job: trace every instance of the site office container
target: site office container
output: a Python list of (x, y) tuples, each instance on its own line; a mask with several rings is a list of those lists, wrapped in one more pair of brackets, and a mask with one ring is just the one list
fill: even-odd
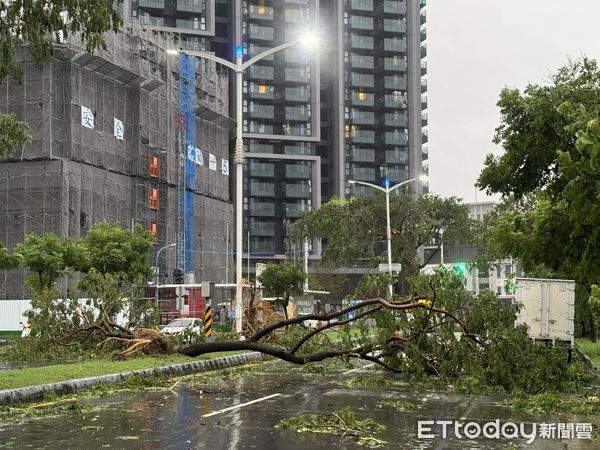
[(517, 323), (527, 325), (529, 337), (535, 340), (558, 341), (567, 341), (574, 347), (575, 282), (571, 280), (537, 279), (531, 278), (517, 278), (515, 288), (515, 300), (522, 305), (517, 318)]
[[(193, 284), (171, 285), (168, 284), (159, 286), (159, 297), (158, 308), (160, 312), (160, 324), (166, 324), (172, 319), (181, 317), (204, 318), (204, 307), (205, 303), (202, 294), (202, 284)], [(147, 298), (155, 298), (155, 287), (147, 287)], [(186, 291), (178, 302), (177, 289), (181, 288)]]

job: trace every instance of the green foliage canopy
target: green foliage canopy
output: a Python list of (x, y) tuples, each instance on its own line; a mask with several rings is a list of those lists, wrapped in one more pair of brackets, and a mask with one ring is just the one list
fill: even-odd
[[(337, 265), (354, 266), (358, 260), (366, 261), (367, 265), (374, 266), (385, 259), (384, 246), (387, 235), (385, 196), (377, 191), (374, 195), (362, 197), (354, 197), (348, 200), (333, 199), (303, 216), (293, 225), (292, 236), (300, 242), (306, 237), (323, 239), (327, 242), (323, 250), (323, 262)], [(416, 251), (418, 247), (435, 239), (443, 226), (445, 242), (466, 241), (470, 239), (471, 222), (468, 217), (468, 208), (455, 197), (445, 198), (430, 194), (418, 197), (410, 194), (390, 196), (390, 213), (392, 232), (392, 249), (393, 259), (413, 268), (413, 272), (417, 272), (419, 267)]]
[(547, 270), (558, 276), (575, 279), (588, 290), (600, 280), (600, 189), (600, 71), (595, 61), (584, 58), (558, 70), (545, 85), (531, 84), (522, 92), (516, 89), (504, 89), (500, 96), (501, 123), (496, 131), (495, 142), (503, 146), (505, 152), (499, 156), (488, 155), (477, 183), (489, 193), (500, 193), (505, 201), (500, 213), (494, 217), (487, 243), (496, 255), (518, 257), (527, 271)]
[(300, 265), (287, 262), (276, 264), (273, 263), (267, 264), (262, 274), (258, 277), (258, 281), (263, 284), (266, 289), (267, 293), (271, 293), (282, 299), (282, 305), (287, 319), (287, 309), (289, 302), (291, 296), (303, 293), (301, 284), (306, 280), (306, 274)]

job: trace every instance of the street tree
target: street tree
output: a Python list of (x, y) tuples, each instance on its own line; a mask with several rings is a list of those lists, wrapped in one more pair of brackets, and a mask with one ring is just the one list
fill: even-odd
[[(523, 90), (505, 88), (500, 95), (501, 124), (496, 130), (494, 142), (502, 146), (505, 152), (498, 156), (488, 155), (477, 183), (490, 194), (500, 194), (504, 200), (498, 213), (494, 217), (486, 239), (488, 249), (494, 254), (515, 257), (521, 261), (526, 272), (541, 272), (576, 280), (588, 295), (578, 296), (580, 302), (586, 302), (593, 286), (600, 282), (600, 204), (597, 199), (600, 188), (600, 73), (596, 61), (584, 58), (571, 62), (554, 73), (547, 84), (530, 84)], [(587, 305), (577, 305), (578, 317), (581, 327), (590, 317)]]
[(138, 328), (134, 330), (130, 327), (142, 317), (130, 317), (129, 323), (119, 322), (116, 317), (130, 313), (129, 306), (140, 283), (148, 278), (151, 272), (147, 257), (153, 241), (151, 234), (140, 226), (136, 226), (133, 230), (125, 229), (118, 224), (98, 223), (91, 228), (87, 235), (76, 241), (66, 238), (60, 238), (52, 233), (41, 235), (32, 234), (16, 247), (15, 254), (25, 268), (31, 272), (26, 281), (32, 293), (32, 309), (26, 314), (32, 335), (42, 349), (59, 345), (74, 345), (93, 346), (108, 339), (126, 346), (132, 345), (139, 350), (149, 349), (162, 350), (168, 348), (163, 336), (156, 332)]
[[(79, 33), (89, 53), (105, 45), (104, 33), (111, 30), (115, 31), (121, 26), (120, 1), (106, 0), (36, 0), (26, 1), (0, 0), (0, 82), (9, 77), (17, 80), (21, 80), (23, 68), (18, 54), (23, 49), (29, 53), (35, 63), (39, 66), (52, 60), (54, 45), (71, 34)], [(0, 112), (0, 158), (7, 158), (17, 148), (30, 141), (27, 125), (21, 122), (13, 115)]]
[[(377, 191), (373, 195), (348, 199), (334, 199), (301, 217), (292, 227), (292, 238), (301, 243), (306, 238), (322, 238), (325, 243), (322, 254), (322, 260), (325, 265), (353, 267), (359, 260), (371, 267), (386, 260), (386, 248), (387, 228), (385, 196)], [(417, 249), (423, 244), (436, 242), (439, 250), (440, 241), (436, 239), (443, 229), (444, 242), (469, 241), (471, 233), (471, 222), (468, 217), (468, 208), (455, 197), (444, 198), (431, 194), (421, 196), (405, 195), (390, 195), (390, 211), (392, 234), (391, 238), (393, 259), (403, 264), (403, 270), (415, 275), (421, 266), (417, 256)], [(423, 265), (429, 262), (424, 260)]]
[(278, 299), (279, 304), (283, 307), (285, 318), (288, 319), (288, 308), (291, 296), (301, 294), (302, 292), (302, 284), (305, 280), (307, 276), (301, 266), (287, 262), (277, 264), (273, 263), (267, 264), (261, 275), (259, 275), (258, 280), (264, 286), (267, 295), (275, 295)]

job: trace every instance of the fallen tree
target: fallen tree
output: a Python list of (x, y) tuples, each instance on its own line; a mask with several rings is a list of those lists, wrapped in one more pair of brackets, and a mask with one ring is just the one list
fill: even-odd
[[(527, 336), (527, 328), (515, 325), (516, 306), (503, 303), (491, 291), (475, 297), (464, 289), (462, 277), (449, 271), (441, 271), (434, 275), (417, 277), (413, 284), (414, 294), (408, 297), (389, 300), (378, 298), (367, 299), (340, 310), (328, 313), (303, 315), (274, 323), (246, 336), (244, 340), (230, 340), (199, 343), (177, 347), (178, 352), (192, 357), (213, 352), (249, 350), (263, 353), (294, 364), (304, 365), (334, 358), (357, 359), (371, 362), (391, 371), (405, 374), (416, 380), (435, 380), (445, 384), (452, 383), (464, 391), (501, 390), (534, 393), (555, 389), (559, 390), (570, 389), (580, 384), (588, 374), (578, 366), (568, 366), (565, 348), (552, 348), (535, 344)], [(300, 325), (306, 320), (317, 321), (321, 324), (315, 330), (307, 330)]]

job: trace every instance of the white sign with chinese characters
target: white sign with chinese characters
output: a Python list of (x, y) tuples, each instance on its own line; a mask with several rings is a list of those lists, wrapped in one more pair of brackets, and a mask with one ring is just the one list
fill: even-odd
[(195, 150), (195, 161), (197, 165), (203, 166), (204, 164), (203, 155), (201, 149), (197, 148)]
[(91, 110), (85, 106), (81, 105), (81, 121), (83, 126), (92, 129), (94, 129), (94, 116)]
[(119, 140), (123, 141), (124, 139), (124, 125), (122, 121), (116, 118), (114, 118), (114, 136)]
[(190, 144), (188, 144), (187, 149), (187, 159), (192, 162), (195, 162), (195, 147)]
[(209, 153), (209, 166), (210, 170), (216, 171), (217, 169), (217, 160), (215, 155), (211, 153)]
[(222, 172), (223, 174), (228, 176), (229, 174), (229, 161), (225, 159), (222, 159)]

